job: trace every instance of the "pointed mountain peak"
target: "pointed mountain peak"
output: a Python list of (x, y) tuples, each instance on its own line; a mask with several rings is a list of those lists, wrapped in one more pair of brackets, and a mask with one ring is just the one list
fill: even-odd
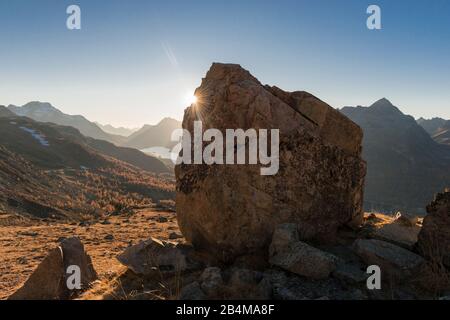
[(180, 122), (172, 118), (168, 117), (167, 117), (163, 119), (157, 124), (157, 126), (166, 125), (172, 125), (180, 123)]
[(372, 107), (375, 106), (387, 106), (394, 107), (392, 103), (386, 98), (381, 98), (383, 99), (380, 99), (374, 103), (373, 102)]
[(396, 107), (387, 99), (386, 98), (382, 98), (374, 103), (370, 106), (370, 109), (386, 113), (390, 113), (401, 114), (403, 113)]

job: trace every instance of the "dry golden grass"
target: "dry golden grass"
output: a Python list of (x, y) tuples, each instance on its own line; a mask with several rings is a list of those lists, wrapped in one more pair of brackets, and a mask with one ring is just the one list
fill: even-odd
[[(143, 209), (130, 216), (113, 216), (108, 219), (108, 225), (98, 221), (89, 226), (81, 226), (77, 224), (57, 223), (36, 223), (32, 225), (22, 225), (0, 226), (0, 256), (2, 260), (0, 267), (0, 299), (5, 299), (23, 284), (39, 263), (43, 260), (50, 249), (58, 245), (58, 238), (77, 236), (82, 240), (88, 253), (92, 258), (94, 266), (99, 275), (99, 282), (95, 284), (90, 298), (96, 297), (107, 296), (107, 289), (117, 294), (120, 285), (111, 286), (111, 281), (117, 281), (126, 269), (114, 258), (130, 245), (152, 237), (167, 240), (172, 232), (179, 232), (174, 212), (160, 212), (150, 209)], [(160, 216), (168, 218), (168, 222), (161, 223), (157, 221)], [(108, 235), (112, 235), (114, 239), (109, 241), (104, 238)], [(109, 289), (101, 286), (108, 284)], [(183, 241), (181, 238), (175, 241)], [(127, 292), (125, 296), (131, 293)]]

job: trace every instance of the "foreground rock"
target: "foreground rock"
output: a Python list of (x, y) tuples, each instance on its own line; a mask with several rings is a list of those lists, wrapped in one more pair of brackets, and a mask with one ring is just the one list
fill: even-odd
[(386, 274), (400, 279), (404, 279), (416, 274), (420, 269), (424, 263), (424, 259), (418, 255), (412, 252), (388, 242), (371, 239), (359, 239), (355, 241), (354, 246), (355, 252), (360, 256), (362, 260), (369, 265), (376, 265), (381, 268), (382, 274)]
[(382, 240), (387, 241), (405, 248), (409, 250), (412, 250), (416, 244), (418, 239), (418, 235), (421, 229), (418, 225), (410, 223), (410, 220), (395, 220), (394, 222), (386, 224), (375, 230), (372, 237)]
[(196, 93), (200, 101), (186, 110), (182, 127), (194, 135), (194, 121), (202, 120), (204, 130), (212, 128), (220, 130), (225, 138), (227, 129), (280, 129), (279, 172), (271, 176), (261, 176), (261, 165), (192, 165), (184, 164), (176, 166), (177, 190), (177, 217), (182, 234), (195, 246), (208, 248), (224, 259), (234, 258), (242, 254), (261, 253), (269, 246), (275, 225), (290, 222), (298, 224), (301, 239), (332, 239), (337, 229), (346, 224), (354, 225), (362, 222), (362, 207), (365, 164), (361, 157), (362, 130), (340, 113), (317, 98), (305, 92), (285, 92), (275, 87), (264, 86), (247, 71), (237, 65), (213, 64)]
[[(179, 299), (184, 300), (228, 299), (239, 300), (243, 299), (260, 300), (267, 300), (272, 298), (272, 285), (268, 278), (265, 277), (263, 273), (247, 269), (233, 268), (223, 271), (217, 267), (210, 267), (205, 269), (197, 281), (191, 282), (182, 288), (180, 294)], [(227, 282), (224, 281), (223, 273), (226, 273)]]
[(126, 266), (135, 273), (141, 275), (146, 275), (158, 272), (172, 273), (181, 272), (197, 269), (200, 265), (196, 260), (192, 259), (193, 251), (191, 247), (183, 245), (177, 245), (173, 243), (152, 238), (130, 247), (117, 257), (119, 262)]
[(284, 224), (277, 227), (274, 234), (272, 243), (270, 247), (270, 263), (281, 268), (299, 275), (315, 279), (321, 279), (326, 278), (335, 270), (337, 262), (337, 258), (329, 253), (324, 252), (298, 240), (297, 227), (295, 224)]
[[(55, 300), (68, 299), (77, 295), (79, 292), (87, 289), (91, 283), (97, 279), (97, 274), (93, 267), (91, 259), (84, 249), (84, 247), (79, 238), (70, 238), (62, 241), (60, 246), (51, 250), (47, 256), (43, 261), (36, 269), (22, 287), (9, 297), (10, 300)], [(81, 290), (70, 290), (67, 285), (68, 277), (73, 273), (67, 274), (66, 272), (70, 266), (77, 266), (80, 268), (81, 282)]]
[(429, 260), (444, 264), (448, 268), (450, 268), (450, 191), (437, 194), (434, 201), (427, 207), (428, 215), (424, 218), (423, 225), (421, 232), (419, 233), (417, 245), (420, 253)]

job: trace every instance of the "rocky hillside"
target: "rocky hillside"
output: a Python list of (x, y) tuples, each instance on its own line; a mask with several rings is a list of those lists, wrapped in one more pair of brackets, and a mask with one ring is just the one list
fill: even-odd
[(171, 173), (170, 169), (163, 163), (159, 160), (134, 149), (118, 147), (111, 143), (83, 136), (78, 130), (71, 127), (65, 127), (49, 123), (43, 123), (37, 122), (25, 117), (0, 117), (0, 144), (17, 153), (32, 162), (46, 168), (56, 169), (61, 168), (78, 168), (82, 167), (89, 168), (95, 168), (105, 164), (104, 156), (108, 156), (128, 163), (148, 172), (157, 173)]
[(365, 210), (378, 210), (384, 212), (392, 212), (398, 210), (404, 210), (424, 214), (426, 205), (435, 194), (450, 184), (450, 148), (436, 143), (427, 133), (411, 116), (404, 115), (398, 108), (394, 106), (386, 99), (381, 99), (369, 107), (346, 107), (340, 110), (344, 114), (360, 126), (364, 130), (363, 149), (363, 157), (367, 162), (367, 172), (365, 192)]
[(13, 117), (0, 117), (0, 190), (0, 205), (3, 212), (15, 213), (31, 218), (80, 219), (84, 217), (95, 217), (136, 207), (147, 206), (162, 200), (173, 198), (173, 192), (170, 172), (162, 162), (133, 149), (119, 148), (107, 142), (84, 137), (74, 128), (36, 122), (28, 118), (15, 116)]

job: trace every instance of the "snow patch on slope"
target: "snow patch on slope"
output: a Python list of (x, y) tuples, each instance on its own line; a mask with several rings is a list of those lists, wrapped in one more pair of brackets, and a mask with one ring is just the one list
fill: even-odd
[(24, 128), (23, 126), (19, 128), (26, 132), (27, 132), (44, 147), (49, 147), (49, 142), (47, 141), (45, 136), (37, 132), (36, 131), (36, 130), (25, 127)]

